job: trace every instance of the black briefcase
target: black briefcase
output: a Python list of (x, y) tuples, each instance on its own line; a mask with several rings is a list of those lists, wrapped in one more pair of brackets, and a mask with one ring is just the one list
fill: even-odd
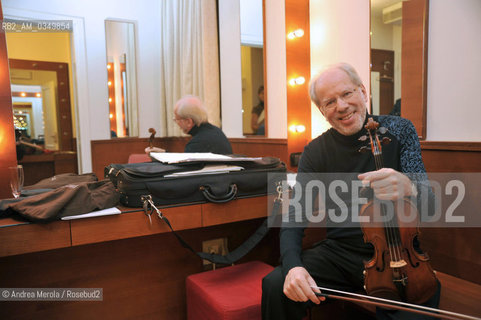
[[(111, 165), (105, 169), (108, 177), (115, 183), (120, 194), (120, 203), (129, 207), (143, 207), (142, 196), (151, 195), (155, 205), (162, 206), (191, 203), (203, 203), (208, 202), (223, 203), (238, 198), (243, 198), (266, 195), (270, 189), (274, 189), (277, 182), (281, 180), (286, 171), (285, 164), (275, 157), (264, 157), (255, 161), (236, 161), (208, 163), (202, 161), (178, 164), (164, 164), (159, 162), (131, 164), (127, 165)], [(211, 168), (207, 166), (224, 164), (239, 166), (243, 170), (226, 172), (208, 173), (199, 174), (196, 170)]]
[(153, 162), (133, 163), (127, 164), (110, 164), (104, 168), (104, 178), (111, 180), (116, 188), (118, 185), (118, 177), (121, 170), (131, 174), (131, 175), (140, 179), (145, 178), (162, 177), (169, 174), (202, 169), (205, 165), (199, 162), (187, 163), (181, 165), (163, 164), (155, 161)]

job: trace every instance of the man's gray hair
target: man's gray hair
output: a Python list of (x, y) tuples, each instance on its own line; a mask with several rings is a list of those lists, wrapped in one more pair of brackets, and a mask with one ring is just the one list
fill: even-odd
[(198, 97), (191, 95), (186, 95), (179, 100), (176, 104), (176, 112), (179, 117), (186, 119), (191, 118), (196, 126), (199, 126), (203, 123), (209, 122), (208, 121), (207, 111), (202, 102)]
[(326, 67), (319, 73), (314, 76), (310, 81), (310, 87), (309, 92), (311, 100), (320, 108), (320, 101), (316, 91), (318, 82), (319, 80), (326, 71), (333, 69), (338, 69), (344, 71), (349, 77), (353, 84), (358, 86), (362, 85), (362, 81), (357, 72), (353, 66), (347, 63), (338, 63)]

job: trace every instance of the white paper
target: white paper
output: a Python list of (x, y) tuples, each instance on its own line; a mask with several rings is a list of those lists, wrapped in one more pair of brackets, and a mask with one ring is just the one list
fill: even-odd
[(212, 161), (220, 161), (224, 162), (235, 161), (253, 161), (260, 160), (263, 158), (241, 157), (232, 157), (230, 156), (211, 153), (159, 153), (151, 152), (150, 156), (156, 160), (165, 163), (171, 164), (183, 162), (203, 161), (207, 162)]
[(166, 177), (178, 177), (188, 175), (195, 175), (212, 174), (227, 173), (233, 171), (239, 171), (244, 169), (245, 168), (239, 166), (223, 165), (207, 165), (203, 168), (198, 170), (190, 171), (179, 172), (163, 176)]
[(120, 214), (121, 212), (118, 208), (114, 207), (113, 208), (109, 208), (101, 210), (95, 211), (89, 213), (78, 215), (62, 217), (61, 220), (70, 220), (86, 218), (102, 216)]

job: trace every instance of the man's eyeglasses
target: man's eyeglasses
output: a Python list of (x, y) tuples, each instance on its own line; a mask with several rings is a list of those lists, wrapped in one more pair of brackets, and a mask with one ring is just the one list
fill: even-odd
[(320, 108), (326, 110), (330, 110), (335, 108), (338, 104), (338, 99), (340, 99), (347, 103), (350, 102), (353, 97), (354, 97), (355, 93), (359, 87), (356, 88), (344, 91), (342, 94), (337, 97), (329, 99), (322, 103)]

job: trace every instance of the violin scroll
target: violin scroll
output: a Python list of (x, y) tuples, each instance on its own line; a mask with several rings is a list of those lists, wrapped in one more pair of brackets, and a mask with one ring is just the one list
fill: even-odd
[[(365, 128), (368, 134), (360, 136), (358, 140), (364, 142), (369, 141), (368, 146), (362, 146), (358, 151), (362, 153), (368, 152), (370, 150), (374, 150), (374, 149), (378, 150), (377, 153), (381, 153), (381, 145), (385, 145), (390, 143), (391, 139), (388, 137), (383, 137), (379, 141), (378, 133), (382, 135), (386, 134), (388, 132), (387, 128), (383, 127), (379, 127), (379, 123), (373, 120), (373, 118), (368, 118), (367, 125), (366, 123)], [(376, 143), (377, 145), (372, 144)]]
[(153, 148), (153, 141), (155, 137), (156, 131), (154, 128), (150, 128), (149, 127), (148, 132), (151, 134), (149, 138), (149, 147), (152, 148)]

